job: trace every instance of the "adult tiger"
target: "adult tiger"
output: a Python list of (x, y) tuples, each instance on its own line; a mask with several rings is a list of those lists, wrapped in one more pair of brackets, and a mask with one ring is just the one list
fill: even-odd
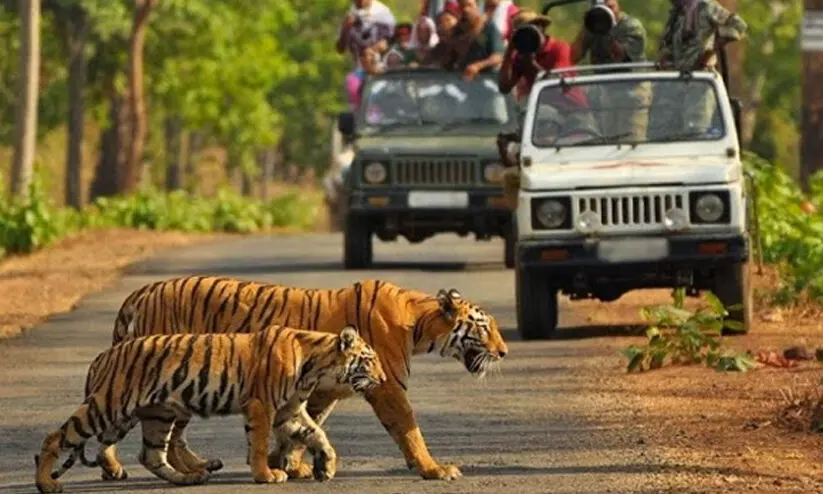
[[(378, 352), (389, 380), (365, 396), (381, 422), (401, 449), (409, 468), (415, 468), (424, 479), (454, 479), (462, 475), (456, 466), (439, 464), (431, 456), (417, 424), (406, 392), (412, 355), (437, 351), (441, 356), (457, 358), (474, 375), (482, 376), (492, 363), (504, 357), (508, 351), (495, 318), (479, 307), (464, 299), (456, 289), (439, 290), (436, 297), (420, 291), (399, 287), (386, 281), (374, 280), (361, 281), (340, 289), (308, 289), (215, 277), (189, 276), (148, 284), (131, 293), (122, 304), (116, 319), (113, 337), (114, 344), (127, 338), (155, 333), (180, 332), (253, 332), (273, 323), (311, 330), (329, 330), (350, 323), (356, 324), (366, 341)], [(189, 421), (182, 420), (175, 424), (169, 455), (169, 462), (180, 471), (219, 467), (223, 464), (218, 460), (202, 460), (188, 448), (183, 434)], [(303, 448), (282, 447), (281, 452), (272, 452), (269, 465), (283, 467), (293, 479), (311, 476), (311, 467), (302, 461)], [(309, 399), (308, 411), (318, 424), (323, 424), (339, 399), (349, 397), (348, 393), (315, 392)], [(106, 453), (109, 461), (118, 463), (113, 445)]]
[[(85, 401), (59, 429), (46, 436), (39, 456), (35, 456), (37, 489), (42, 493), (61, 492), (62, 486), (56, 479), (72, 466), (78, 455), (85, 465), (97, 466), (85, 459), (83, 450), (87, 440), (95, 435), (101, 444), (101, 452), (109, 445), (118, 441), (141, 419), (143, 423), (143, 447), (139, 462), (158, 477), (179, 485), (201, 484), (209, 478), (210, 472), (205, 468), (192, 472), (178, 472), (168, 463), (166, 454), (174, 422), (182, 417), (243, 414), (249, 450), (249, 460), (254, 480), (260, 483), (283, 482), (288, 478), (285, 471), (268, 467), (269, 436), (273, 426), (286, 438), (304, 442), (314, 456), (315, 479), (330, 480), (336, 472), (336, 454), (325, 433), (308, 415), (305, 407), (308, 397), (317, 389), (325, 389), (364, 392), (386, 380), (379, 357), (350, 324), (341, 330), (339, 335), (272, 326), (252, 334), (156, 335), (124, 341), (99, 354), (88, 368)], [(61, 452), (72, 449), (72, 456), (59, 471), (52, 473), (52, 469)], [(98, 455), (99, 464), (113, 477), (118, 477), (117, 465), (106, 464), (104, 456)]]

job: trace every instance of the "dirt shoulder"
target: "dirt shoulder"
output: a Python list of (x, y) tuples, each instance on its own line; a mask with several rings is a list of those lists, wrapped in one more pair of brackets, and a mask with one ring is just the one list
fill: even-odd
[[(792, 368), (761, 367), (746, 373), (720, 373), (704, 367), (671, 367), (640, 374), (625, 374), (624, 362), (615, 357), (622, 367), (609, 369), (620, 376), (609, 381), (615, 393), (625, 393), (639, 398), (632, 423), (626, 425), (637, 432), (637, 441), (647, 445), (661, 457), (664, 465), (660, 472), (661, 491), (682, 493), (703, 492), (823, 492), (823, 435), (803, 430), (790, 430), (777, 420), (777, 411), (786, 405), (781, 393), (791, 393), (798, 397), (810, 392), (819, 392), (823, 366), (813, 361), (801, 362)], [(774, 351), (781, 355), (785, 348), (795, 345), (806, 345), (812, 352), (823, 345), (823, 320), (819, 311), (812, 308), (782, 312), (759, 304), (755, 325), (748, 335), (723, 338), (726, 347), (742, 351)], [(670, 303), (670, 291), (656, 290), (628, 294), (614, 303), (581, 302), (590, 306), (590, 322), (594, 325), (630, 325), (642, 323), (637, 311), (645, 305)], [(635, 328), (616, 332), (622, 348), (644, 342)], [(775, 285), (775, 271), (767, 268), (764, 274), (755, 277), (755, 286), (762, 290)]]
[(12, 337), (46, 320), (50, 315), (70, 311), (79, 300), (87, 294), (101, 290), (115, 281), (126, 266), (164, 249), (227, 238), (228, 234), (191, 234), (123, 229), (86, 231), (66, 239), (30, 255), (9, 257), (0, 262), (0, 339)]

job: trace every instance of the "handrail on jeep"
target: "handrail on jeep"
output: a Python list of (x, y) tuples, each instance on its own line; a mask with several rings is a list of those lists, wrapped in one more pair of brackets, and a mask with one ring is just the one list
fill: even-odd
[(658, 71), (676, 71), (670, 67), (662, 66), (656, 62), (629, 62), (627, 63), (616, 63), (593, 65), (581, 65), (552, 69), (551, 71), (545, 72), (542, 78), (548, 78), (557, 75), (561, 75), (572, 72), (576, 73), (599, 72), (611, 72), (616, 70), (635, 69), (646, 69), (651, 72)]

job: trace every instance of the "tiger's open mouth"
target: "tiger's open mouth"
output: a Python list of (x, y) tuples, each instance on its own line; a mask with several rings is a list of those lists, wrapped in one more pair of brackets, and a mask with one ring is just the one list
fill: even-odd
[(481, 377), (485, 374), (488, 367), (492, 360), (488, 352), (481, 351), (471, 348), (466, 350), (463, 355), (463, 363), (467, 370), (474, 376)]

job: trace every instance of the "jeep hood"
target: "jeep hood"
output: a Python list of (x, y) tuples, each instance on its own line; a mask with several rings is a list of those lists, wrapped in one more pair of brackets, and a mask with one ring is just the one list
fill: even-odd
[(472, 155), (493, 153), (497, 155), (496, 139), (494, 135), (478, 136), (451, 135), (439, 136), (378, 136), (364, 137), (358, 140), (356, 146), (358, 152), (368, 155), (405, 154), (425, 155), (460, 154), (468, 154)]
[(566, 190), (580, 188), (594, 188), (620, 185), (628, 187), (661, 185), (688, 184), (727, 183), (740, 180), (742, 176), (742, 164), (733, 158), (678, 157), (676, 158), (609, 161), (582, 162), (556, 165), (536, 164), (522, 170), (521, 185), (524, 190)]

